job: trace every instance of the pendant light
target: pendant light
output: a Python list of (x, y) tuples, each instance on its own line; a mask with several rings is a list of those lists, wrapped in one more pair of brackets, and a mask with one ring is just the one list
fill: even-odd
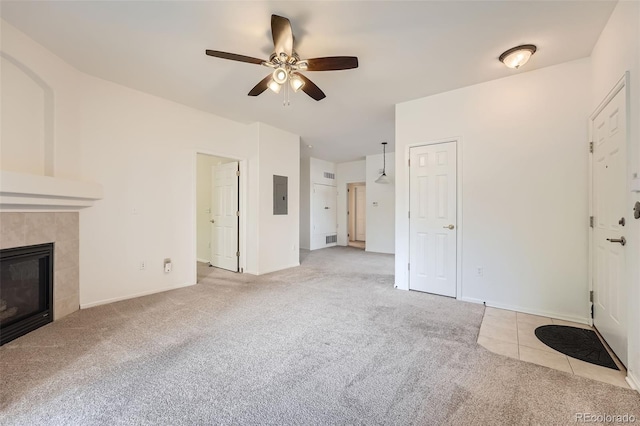
[(375, 183), (384, 184), (388, 184), (391, 182), (386, 174), (386, 146), (387, 142), (382, 142), (383, 148), (383, 169), (382, 173), (378, 179), (376, 179)]

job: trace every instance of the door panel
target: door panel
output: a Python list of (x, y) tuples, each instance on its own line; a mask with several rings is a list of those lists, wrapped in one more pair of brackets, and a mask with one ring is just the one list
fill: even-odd
[(336, 233), (336, 225), (337, 221), (336, 210), (337, 197), (336, 192), (336, 188), (337, 187), (319, 184), (314, 184), (313, 204), (314, 208), (314, 234), (327, 234)]
[(456, 252), (457, 248), (456, 209), (457, 198), (456, 193), (456, 142), (410, 148), (410, 289), (454, 297), (456, 296)]
[(238, 162), (232, 162), (212, 167), (212, 193), (211, 262), (213, 266), (233, 271), (238, 271), (238, 218), (237, 213), (239, 208), (238, 199), (238, 177), (236, 173), (238, 169)]
[(625, 227), (618, 222), (625, 216), (626, 182), (626, 103), (624, 90), (620, 90), (593, 121), (594, 150), (593, 157), (593, 203), (594, 225), (593, 239), (594, 257), (592, 264), (592, 270), (594, 297), (594, 325), (623, 363), (627, 364), (627, 322), (626, 293), (624, 277), (625, 272), (625, 247), (618, 243), (608, 241), (626, 236)]

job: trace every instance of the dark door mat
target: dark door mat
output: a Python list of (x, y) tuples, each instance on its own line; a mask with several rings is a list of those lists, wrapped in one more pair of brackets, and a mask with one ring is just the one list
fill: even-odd
[(594, 331), (575, 327), (555, 325), (546, 325), (537, 328), (534, 333), (538, 339), (548, 346), (566, 355), (579, 360), (617, 370), (619, 369)]

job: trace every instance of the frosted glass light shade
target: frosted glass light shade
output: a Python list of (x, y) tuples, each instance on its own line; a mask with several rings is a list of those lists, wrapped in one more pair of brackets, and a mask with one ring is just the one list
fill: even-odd
[(287, 81), (288, 75), (287, 70), (281, 67), (274, 70), (273, 75), (273, 79), (276, 83), (281, 84), (285, 83)]
[(304, 85), (305, 83), (299, 75), (293, 74), (292, 74), (290, 78), (290, 84), (294, 92), (298, 92)]
[(500, 54), (499, 60), (505, 64), (509, 68), (517, 69), (527, 63), (531, 56), (535, 53), (537, 49), (535, 45), (521, 45), (508, 50), (501, 55)]
[(272, 79), (268, 84), (269, 89), (270, 89), (275, 93), (279, 93), (279, 92), (281, 89), (281, 84), (279, 84), (275, 81)]

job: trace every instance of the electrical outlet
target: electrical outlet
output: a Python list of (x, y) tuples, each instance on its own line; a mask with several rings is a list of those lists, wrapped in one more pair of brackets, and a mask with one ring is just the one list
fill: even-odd
[(483, 277), (484, 273), (484, 268), (482, 267), (477, 267), (476, 270), (476, 276), (479, 277)]
[(143, 260), (144, 261), (140, 261), (139, 265), (139, 269), (141, 270), (145, 270), (146, 266), (146, 262)]
[(172, 262), (170, 258), (166, 258), (165, 260), (164, 258), (164, 272), (167, 273), (168, 273), (172, 271)]

